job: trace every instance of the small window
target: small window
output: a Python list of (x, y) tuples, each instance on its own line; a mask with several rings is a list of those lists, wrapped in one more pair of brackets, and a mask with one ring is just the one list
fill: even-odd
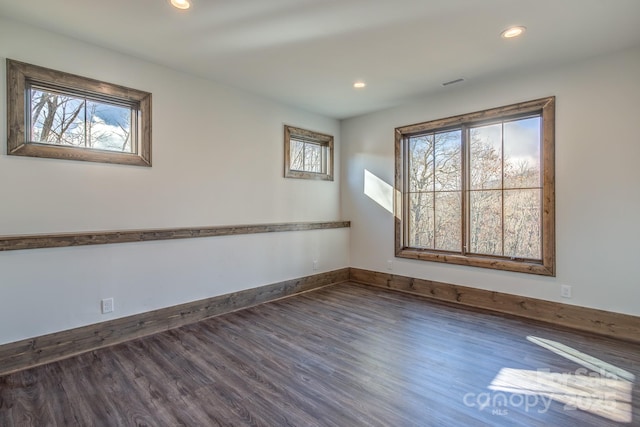
[(285, 177), (292, 178), (327, 180), (333, 181), (333, 136), (323, 134), (285, 125), (284, 129), (285, 141), (284, 147), (285, 157)]
[(396, 227), (396, 255), (402, 257), (546, 275), (555, 275), (554, 198), (554, 97), (547, 98), (396, 129), (396, 185), (402, 195)]
[(151, 166), (151, 94), (62, 72), (7, 59), (8, 92), (8, 154), (17, 155), (147, 166)]

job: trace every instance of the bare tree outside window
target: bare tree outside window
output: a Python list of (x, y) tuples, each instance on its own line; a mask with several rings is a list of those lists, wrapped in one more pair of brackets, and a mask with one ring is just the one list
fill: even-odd
[(542, 184), (540, 166), (540, 134), (541, 118), (539, 113), (534, 116), (470, 128), (470, 200), (469, 253), (493, 255), (534, 260), (541, 260), (541, 200)]
[(333, 138), (332, 136), (285, 125), (284, 131), (285, 139), (285, 177), (294, 178), (328, 180), (333, 180)]
[(293, 171), (319, 173), (326, 173), (327, 166), (325, 149), (322, 145), (292, 138), (290, 144), (290, 154), (291, 162), (290, 169)]
[(31, 87), (30, 94), (30, 142), (48, 144), (132, 153), (133, 147), (130, 140), (132, 128), (136, 126), (135, 117), (130, 108), (89, 99), (85, 97), (74, 97), (35, 87)]
[(555, 257), (553, 216), (554, 208), (553, 170), (553, 116), (554, 98), (539, 100), (396, 129), (396, 187), (401, 194), (403, 202), (398, 208), (396, 230), (396, 256), (549, 275), (554, 275)]
[(459, 130), (444, 132), (432, 133), (411, 137), (408, 142), (409, 184), (411, 194), (409, 199), (410, 227), (409, 245), (415, 247), (452, 251), (461, 251), (461, 192), (462, 188), (460, 134)]

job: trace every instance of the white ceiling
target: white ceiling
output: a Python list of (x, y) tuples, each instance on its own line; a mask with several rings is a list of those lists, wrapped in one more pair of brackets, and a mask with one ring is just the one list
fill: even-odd
[[(640, 0), (192, 0), (193, 7), (186, 12), (173, 9), (166, 0), (0, 0), (0, 15), (37, 26), (265, 96), (287, 104), (336, 118), (345, 118), (401, 104), (417, 97), (444, 90), (441, 83), (463, 77), (463, 85), (534, 68), (546, 68), (615, 50), (640, 45)], [(505, 40), (498, 37), (502, 29), (515, 24), (527, 26), (528, 32), (519, 39)], [(364, 90), (353, 90), (352, 83), (358, 79), (364, 79), (368, 85)]]

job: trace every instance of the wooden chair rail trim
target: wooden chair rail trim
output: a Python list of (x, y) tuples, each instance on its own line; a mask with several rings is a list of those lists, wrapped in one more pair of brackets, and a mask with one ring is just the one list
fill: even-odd
[(194, 323), (207, 318), (234, 311), (319, 288), (344, 282), (349, 279), (349, 268), (332, 271), (285, 281), (164, 308), (41, 336), (6, 344), (0, 346), (0, 376), (74, 356), (79, 354)]
[(371, 286), (375, 286), (447, 302), (540, 321), (585, 332), (593, 333), (616, 339), (640, 343), (640, 317), (590, 308), (560, 303), (538, 299), (439, 282), (355, 268), (350, 268), (350, 281)]
[(203, 227), (156, 229), (91, 232), (50, 234), (0, 236), (0, 251), (80, 246), (151, 241), (223, 236), (277, 232), (302, 231), (323, 229), (350, 228), (350, 221), (331, 221), (329, 222), (301, 222), (243, 225), (234, 225)]

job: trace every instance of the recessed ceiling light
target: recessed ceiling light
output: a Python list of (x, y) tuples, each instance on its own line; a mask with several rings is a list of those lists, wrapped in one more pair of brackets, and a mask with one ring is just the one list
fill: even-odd
[(185, 10), (190, 8), (191, 4), (190, 4), (189, 0), (170, 0), (171, 5), (179, 9)]
[(501, 37), (504, 38), (513, 38), (517, 37), (521, 35), (526, 31), (526, 27), (522, 26), (514, 26), (506, 29), (501, 33)]
[(366, 83), (362, 81), (358, 81), (353, 84), (353, 86), (354, 88), (359, 89), (366, 87)]

